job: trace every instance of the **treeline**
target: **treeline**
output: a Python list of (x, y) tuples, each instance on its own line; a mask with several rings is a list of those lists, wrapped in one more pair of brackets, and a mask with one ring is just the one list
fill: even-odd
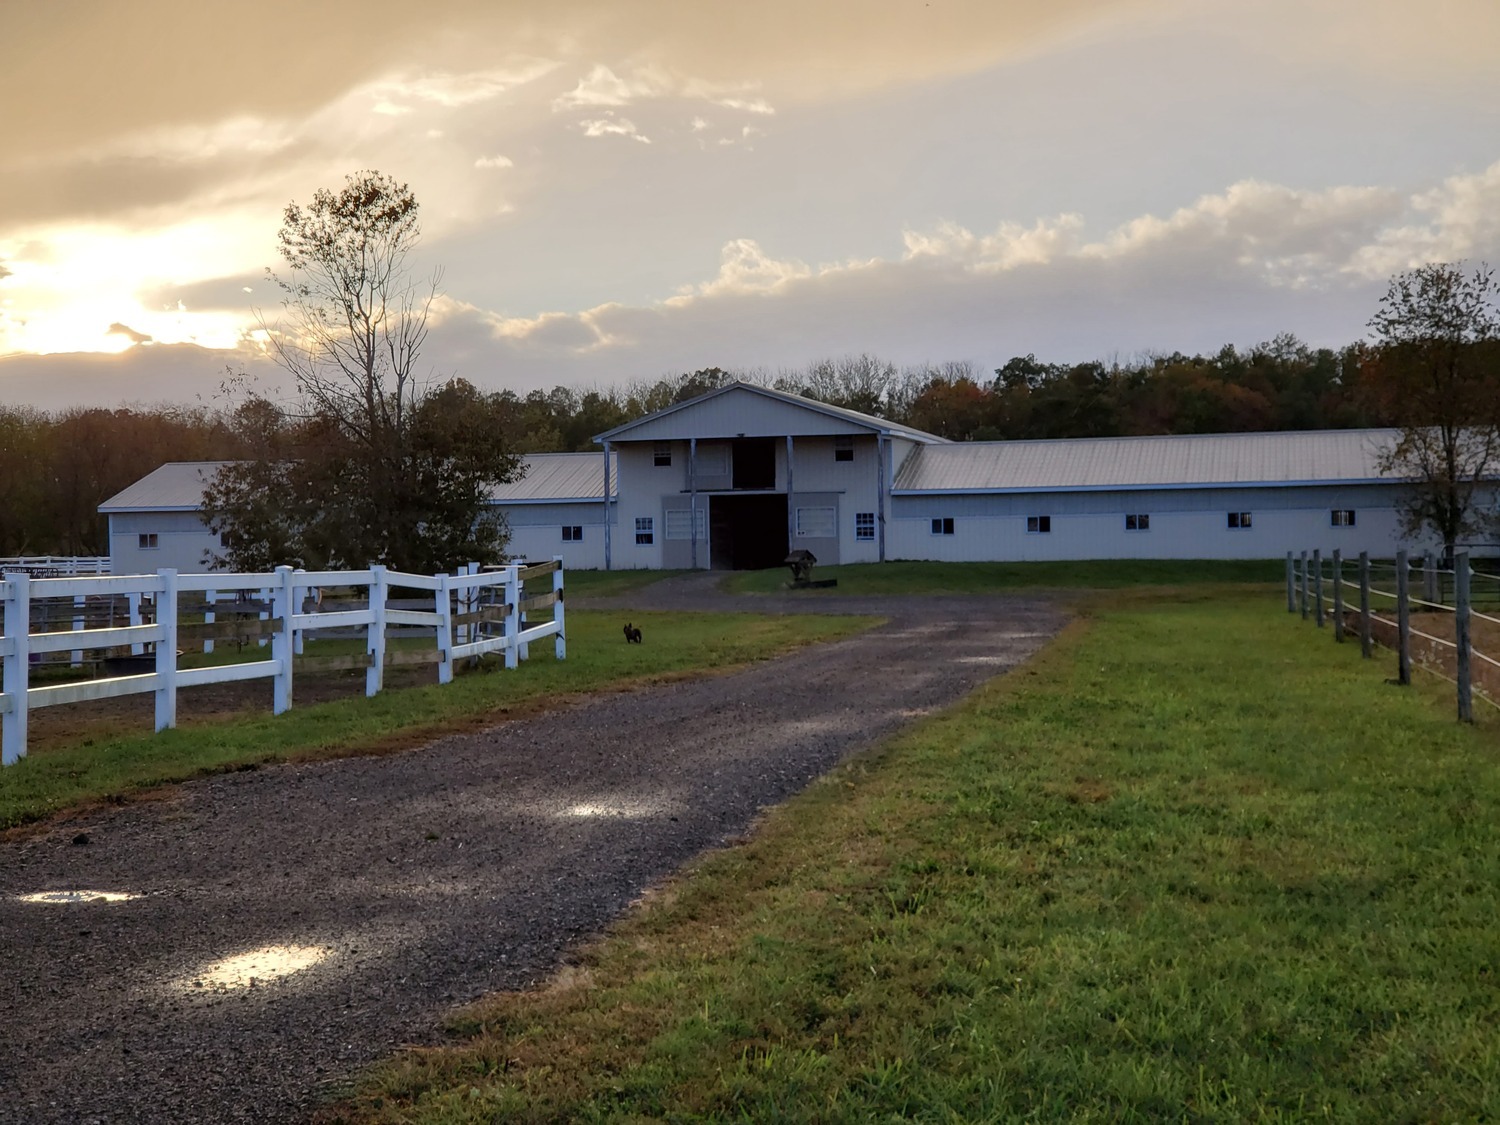
[[(739, 379), (896, 421), (958, 441), (1337, 428), (1393, 424), (1361, 389), (1372, 351), (1362, 344), (1338, 350), (1312, 349), (1289, 335), (1281, 337), (1242, 352), (1229, 345), (1212, 355), (1151, 356), (1126, 362), (1046, 363), (1028, 354), (983, 375), (966, 361), (902, 367), (867, 354), (820, 361), (802, 369), (733, 371), (715, 368), (612, 388), (480, 393), (462, 383), (468, 432), (495, 436), (510, 453), (591, 450), (593, 435)], [(318, 440), (302, 420), (257, 401), (234, 409), (182, 408), (74, 409), (55, 414), (0, 406), (0, 555), (107, 553), (107, 522), (96, 513), (99, 504), (166, 461), (239, 459), (273, 443), (294, 455), (299, 443)]]

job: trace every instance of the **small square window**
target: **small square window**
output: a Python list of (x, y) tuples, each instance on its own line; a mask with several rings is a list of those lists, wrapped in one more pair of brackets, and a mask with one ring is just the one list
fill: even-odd
[(1148, 531), (1150, 524), (1150, 518), (1149, 514), (1127, 514), (1125, 517), (1125, 531)]
[(1340, 527), (1356, 527), (1356, 510), (1340, 509), (1331, 510), (1331, 526)]
[(1227, 526), (1231, 529), (1248, 529), (1252, 527), (1252, 513), (1248, 512), (1229, 512), (1227, 515)]
[(852, 462), (854, 458), (854, 436), (835, 436), (834, 440), (835, 462)]
[(654, 517), (636, 517), (635, 522), (635, 541), (637, 545), (654, 545)]
[(583, 539), (583, 530), (582, 526), (576, 525), (562, 527), (562, 542), (581, 542)]
[(1027, 533), (1040, 534), (1050, 533), (1051, 529), (1051, 523), (1050, 516), (1031, 516), (1027, 518)]
[(875, 537), (876, 523), (874, 512), (864, 512), (855, 514), (855, 539), (861, 541), (873, 541)]
[(670, 467), (672, 463), (671, 442), (656, 442), (653, 447), (654, 467)]
[(951, 516), (945, 518), (933, 518), (931, 521), (931, 534), (936, 535), (954, 535), (954, 520)]
[(138, 549), (146, 550), (151, 549), (157, 549), (159, 545), (158, 533), (139, 533), (138, 538)]

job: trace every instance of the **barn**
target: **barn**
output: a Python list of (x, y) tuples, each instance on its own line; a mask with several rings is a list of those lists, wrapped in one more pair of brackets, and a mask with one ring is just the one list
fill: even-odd
[[(590, 569), (753, 569), (779, 565), (791, 548), (809, 548), (824, 565), (898, 559), (962, 561), (1112, 558), (1268, 558), (1315, 547), (1388, 556), (1398, 548), (1431, 549), (1434, 542), (1402, 542), (1399, 513), (1405, 483), (1381, 469), (1381, 454), (1397, 436), (1391, 429), (957, 443), (879, 418), (754, 385), (735, 383), (600, 434), (597, 453), (530, 454), (523, 480), (497, 488), (492, 500), (507, 515), (515, 554), (530, 558), (561, 556), (568, 567)], [(215, 543), (198, 516), (202, 487), (218, 462), (166, 464), (100, 506), (109, 519), (111, 559), (117, 573), (163, 568), (202, 569)]]

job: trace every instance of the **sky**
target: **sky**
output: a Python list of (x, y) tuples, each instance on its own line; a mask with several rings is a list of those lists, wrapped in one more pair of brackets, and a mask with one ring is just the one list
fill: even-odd
[(1432, 261), (1500, 262), (1500, 4), (1487, 0), (559, 0), (364, 0), (359, 4), (256, 0), (234, 5), (188, 0), (57, 0), (0, 5), (0, 403), (41, 406), (222, 402), (227, 375), (244, 371), (263, 393), (288, 393), (261, 341), (278, 320), (276, 233), (283, 209), (368, 168), (409, 184), (421, 206), (423, 236), (411, 266), (442, 277), (422, 366), (436, 380), (458, 375), (486, 390), (616, 386), (711, 367), (772, 373), (858, 352), (909, 365), (968, 359), (985, 375), (1018, 354), (1057, 363), (1252, 346), (1287, 331), (1318, 347), (1361, 340), (1392, 274)]

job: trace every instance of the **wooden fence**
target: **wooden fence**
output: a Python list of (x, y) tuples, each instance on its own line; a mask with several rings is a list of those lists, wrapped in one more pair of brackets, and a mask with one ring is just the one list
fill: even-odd
[[(168, 568), (152, 575), (34, 578), (23, 572), (6, 573), (0, 585), (0, 761), (9, 766), (26, 755), (28, 712), (36, 708), (149, 692), (154, 694), (156, 731), (175, 726), (177, 693), (181, 688), (265, 678), (273, 681), (273, 713), (281, 714), (292, 706), (294, 661), (309, 634), (364, 631), (365, 652), (359, 655), (303, 658), (318, 668), (366, 668), (366, 695), (381, 691), (387, 665), (436, 662), (439, 683), (451, 683), (454, 661), (500, 652), (511, 670), (527, 656), (529, 643), (554, 636), (556, 658), (565, 659), (562, 560), (548, 562), (483, 569), (472, 563), (456, 575), (423, 576), (375, 566), (363, 571), (308, 572), (285, 567), (269, 573), (182, 574)], [(216, 641), (234, 641), (248, 658), (207, 667), (179, 668), (180, 646), (192, 644), (212, 653)], [(32, 687), (31, 677), (51, 657), (80, 673), (92, 667), (102, 674), (97, 678)], [(417, 629), (435, 639), (431, 651), (387, 651), (391, 628)], [(526, 596), (527, 580), (551, 577), (547, 593)], [(416, 593), (416, 609), (411, 598), (392, 599), (394, 590)]]
[(1474, 696), (1500, 706), (1500, 661), (1493, 653), (1500, 653), (1500, 577), (1474, 571), (1467, 552), (1455, 552), (1451, 567), (1441, 566), (1430, 553), (1413, 562), (1406, 551), (1398, 552), (1394, 561), (1372, 561), (1366, 552), (1359, 555), (1351, 581), (1348, 572), (1351, 564), (1336, 549), (1326, 557), (1318, 550), (1286, 555), (1286, 604), (1288, 613), (1299, 613), (1320, 627), (1331, 621), (1334, 640), (1342, 643), (1349, 632), (1357, 632), (1365, 659), (1371, 658), (1377, 642), (1397, 653), (1397, 684), (1410, 684), (1413, 666), (1438, 675), (1455, 684), (1458, 719), (1472, 722)]

